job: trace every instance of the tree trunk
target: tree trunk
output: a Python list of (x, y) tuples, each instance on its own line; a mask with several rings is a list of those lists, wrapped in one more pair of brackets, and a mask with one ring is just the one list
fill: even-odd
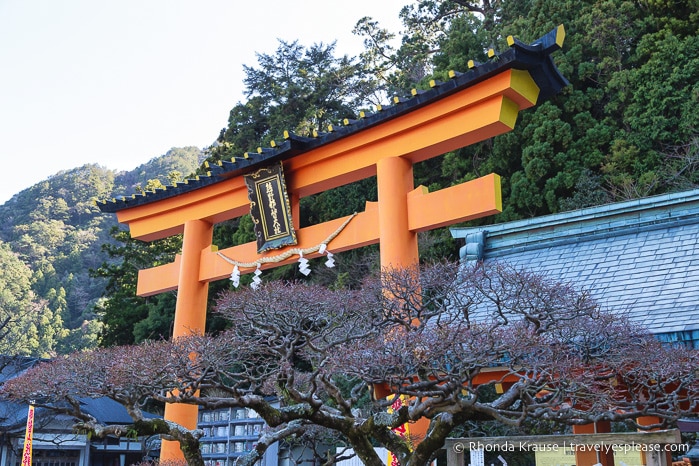
[(444, 445), (445, 440), (454, 427), (454, 417), (450, 414), (442, 413), (431, 420), (430, 425), (425, 436), (415, 448), (405, 466), (426, 466), (432, 458), (433, 454)]
[(383, 462), (378, 455), (366, 435), (360, 434), (349, 434), (348, 439), (356, 454), (365, 466), (385, 466)]
[(204, 461), (200, 451), (199, 444), (198, 440), (193, 438), (189, 439), (184, 439), (180, 438), (179, 441), (181, 450), (184, 456), (187, 466), (204, 466)]

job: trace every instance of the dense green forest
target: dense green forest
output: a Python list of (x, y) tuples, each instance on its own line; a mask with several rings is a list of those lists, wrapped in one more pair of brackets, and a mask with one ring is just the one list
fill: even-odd
[(193, 147), (173, 149), (129, 172), (116, 172), (97, 165), (89, 165), (61, 172), (15, 195), (0, 208), (0, 323), (8, 333), (0, 342), (0, 352), (44, 357), (97, 346), (102, 328), (102, 317), (99, 313), (99, 306), (105, 291), (105, 280), (90, 276), (90, 271), (112, 260), (102, 247), (113, 242), (110, 232), (117, 224), (115, 216), (101, 214), (94, 204), (95, 200), (134, 192), (151, 183), (169, 184), (168, 176), (194, 172), (202, 160), (202, 150)]
[[(160, 177), (161, 183), (199, 170), (202, 156), (214, 161), (241, 155), (280, 137), (285, 129), (304, 136), (390, 101), (390, 96), (409, 96), (412, 88), (427, 88), (431, 79), (447, 80), (449, 70), (467, 71), (469, 60), (488, 61), (487, 49), (504, 50), (508, 34), (529, 44), (562, 23), (567, 31), (563, 50), (553, 55), (557, 65), (571, 84), (558, 95), (534, 108), (523, 112), (514, 131), (417, 165), (415, 182), (436, 190), (493, 172), (503, 176), (504, 212), (482, 222), (499, 222), (692, 188), (699, 182), (699, 0), (516, 0), (448, 1), (426, 0), (407, 3), (401, 14), (403, 31), (387, 31), (370, 18), (359, 18), (354, 32), (364, 38), (366, 49), (359, 57), (337, 56), (334, 44), (302, 45), (292, 39), (279, 41), (276, 51), (259, 51), (256, 64), (245, 65), (244, 100), (232, 106), (227, 126), (221, 130), (217, 142), (200, 153), (192, 147), (168, 153), (183, 163), (157, 159), (129, 174), (117, 174), (93, 165), (62, 173), (14, 197), (0, 209), (0, 260), (21, 279), (11, 282), (21, 292), (7, 292), (0, 275), (0, 289), (3, 309), (23, 309), (33, 305), (44, 310), (42, 317), (55, 332), (37, 331), (27, 352), (48, 354), (97, 344), (125, 344), (169, 335), (175, 299), (171, 293), (144, 299), (134, 297), (136, 270), (170, 260), (179, 247), (178, 238), (147, 244), (131, 240), (123, 230), (110, 232), (115, 219), (99, 214), (89, 200), (131, 192)], [(300, 224), (310, 224), (362, 210), (365, 201), (377, 197), (373, 179), (303, 199)], [(313, 274), (313, 278), (332, 286), (345, 286), (374, 264), (375, 249), (345, 253), (334, 272)], [(252, 240), (252, 224), (247, 217), (216, 226), (215, 243), (222, 247)], [(456, 257), (458, 247), (444, 230), (421, 236), (421, 253), (426, 258)], [(297, 272), (292, 268), (282, 268), (267, 277), (292, 277)], [(211, 284), (211, 299), (228, 283)]]

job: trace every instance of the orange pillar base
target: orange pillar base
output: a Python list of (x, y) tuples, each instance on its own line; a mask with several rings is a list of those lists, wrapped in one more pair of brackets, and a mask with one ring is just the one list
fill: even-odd
[[(198, 406), (182, 404), (166, 404), (165, 409), (164, 418), (170, 420), (174, 421), (186, 428), (192, 430), (197, 429), (198, 413)], [(174, 441), (162, 440), (161, 445), (160, 462), (170, 461), (175, 462), (184, 462), (184, 458), (178, 441)]]
[[(178, 286), (178, 296), (176, 305), (173, 338), (196, 334), (201, 336), (205, 331), (206, 313), (206, 307), (208, 295), (208, 283), (199, 281), (199, 273), (202, 250), (210, 249), (212, 245), (213, 227), (211, 223), (199, 220), (185, 222)], [(191, 430), (196, 429), (198, 420), (198, 407), (194, 405), (178, 404), (166, 404), (164, 418)], [(160, 461), (179, 461), (184, 462), (184, 456), (177, 441), (163, 441), (161, 445)]]

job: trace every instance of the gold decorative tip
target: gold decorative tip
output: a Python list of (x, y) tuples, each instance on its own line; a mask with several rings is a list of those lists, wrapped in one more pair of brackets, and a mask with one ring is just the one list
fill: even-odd
[(259, 147), (257, 149), (257, 153), (260, 154), (261, 154), (263, 150), (261, 149), (263, 148)]
[(236, 163), (236, 161), (235, 157), (232, 157), (230, 160), (231, 163)]
[(452, 79), (456, 77), (456, 72), (454, 70), (450, 70), (448, 73), (448, 77)]
[(333, 132), (334, 131), (333, 126), (331, 123), (327, 128), (329, 132)]
[(360, 111), (359, 114), (359, 118), (362, 119), (366, 117), (366, 115), (364, 111)]
[(289, 131), (285, 130), (283, 133), (283, 135), (284, 139), (288, 139), (290, 138), (290, 134)]
[(393, 98), (393, 102), (396, 104), (399, 104), (400, 102), (400, 98), (398, 96), (394, 96)]
[(474, 60), (469, 60), (467, 66), (468, 64), (468, 68), (471, 69), (475, 67), (476, 65)]
[(276, 146), (276, 142), (273, 140), (270, 141), (270, 146), (273, 148), (277, 147)]
[(344, 120), (343, 118), (343, 125), (348, 126), (350, 125), (350, 123), (349, 119), (345, 118)]
[(508, 46), (512, 47), (515, 43), (514, 37), (511, 35), (510, 34), (507, 38), (507, 42)]
[(434, 80), (430, 80), (429, 82), (429, 86), (432, 88), (436, 87), (436, 81)]
[(412, 96), (416, 96), (418, 93), (417, 89), (413, 88), (412, 90), (411, 88), (411, 94)]
[(247, 159), (248, 159), (250, 154), (247, 152), (246, 151), (243, 155), (244, 158)]
[(209, 171), (207, 171), (206, 176), (209, 177), (211, 176), (211, 172)]
[(318, 136), (318, 134), (317, 130), (313, 130), (313, 133), (312, 134), (314, 138), (317, 138)]
[(561, 49), (562, 47), (565, 39), (565, 35), (566, 35), (564, 26), (562, 24), (557, 27), (556, 32), (556, 43)]
[(209, 168), (209, 163), (208, 161), (204, 161), (204, 168)]
[(487, 54), (489, 58), (491, 58), (495, 56), (495, 52), (492, 48), (488, 50)]
[(378, 104), (376, 106), (376, 110), (380, 112), (380, 111), (384, 110), (383, 109), (382, 105)]

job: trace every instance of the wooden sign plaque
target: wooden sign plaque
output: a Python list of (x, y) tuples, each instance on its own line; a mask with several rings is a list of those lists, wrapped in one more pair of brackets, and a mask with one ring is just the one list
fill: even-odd
[(297, 241), (291, 215), (291, 209), (285, 183), (282, 164), (278, 163), (258, 170), (253, 173), (244, 176), (248, 191), (248, 197), (250, 201), (250, 211), (254, 226), (258, 253), (291, 245), (296, 245)]

